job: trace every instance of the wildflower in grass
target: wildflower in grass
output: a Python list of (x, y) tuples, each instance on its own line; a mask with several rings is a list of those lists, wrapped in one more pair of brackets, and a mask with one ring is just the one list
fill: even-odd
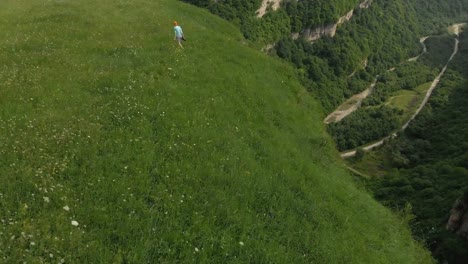
[(71, 224), (74, 226), (79, 226), (79, 223), (77, 221), (73, 220), (72, 222), (71, 220)]
[(199, 250), (196, 246), (195, 248), (195, 251), (198, 252), (199, 252)]
[(67, 205), (63, 207), (64, 210), (69, 211), (70, 209), (68, 205)]
[(51, 200), (47, 197), (43, 197), (44, 202), (49, 203), (50, 201)]
[(239, 243), (240, 246), (244, 246), (244, 244), (241, 240)]

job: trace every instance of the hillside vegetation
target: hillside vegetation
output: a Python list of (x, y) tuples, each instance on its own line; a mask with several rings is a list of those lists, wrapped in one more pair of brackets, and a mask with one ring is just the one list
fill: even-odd
[[(454, 45), (454, 37), (445, 35), (441, 36), (430, 37), (426, 40), (427, 52), (421, 55), (417, 61), (409, 61), (403, 62), (391, 71), (387, 71), (378, 78), (373, 92), (363, 101), (362, 106), (350, 115), (339, 122), (328, 125), (328, 130), (330, 134), (335, 140), (338, 149), (342, 151), (362, 146), (385, 137), (393, 133), (409, 120), (421, 102), (427, 90), (432, 82), (450, 58)], [(427, 87), (422, 93), (408, 98), (406, 102), (400, 107), (391, 104), (393, 99), (402, 99), (401, 95), (402, 91), (409, 91), (417, 93), (419, 89), (423, 89)]]
[[(235, 0), (223, 1), (201, 0), (184, 0), (204, 7), (240, 26), (245, 38), (262, 44), (269, 54), (285, 59), (294, 65), (303, 85), (320, 103), (327, 113), (333, 111), (347, 99), (368, 88), (373, 81), (377, 81), (375, 89), (362, 103), (362, 107), (336, 124), (328, 124), (328, 129), (334, 138), (338, 148), (342, 150), (354, 148), (392, 133), (413, 115), (437, 75), (452, 53), (454, 46), (453, 34), (447, 36), (447, 26), (468, 21), (468, 0), (439, 1), (435, 0), (379, 0), (367, 1), (317, 0), (281, 1), (280, 9), (270, 10), (260, 19), (256, 17), (255, 11), (259, 6), (259, 0)], [(378, 199), (396, 210), (413, 211), (416, 218), (412, 226), (415, 235), (428, 243), (433, 254), (441, 263), (468, 263), (467, 245), (445, 230), (448, 212), (456, 198), (460, 197), (466, 184), (467, 159), (466, 128), (466, 67), (466, 34), (461, 39), (460, 53), (455, 58), (431, 97), (430, 102), (417, 119), (407, 130), (405, 134), (384, 148), (383, 152), (366, 154), (364, 159), (353, 165), (359, 170), (357, 174), (377, 177), (370, 182)], [(335, 28), (333, 23), (351, 11), (353, 15), (350, 20), (337, 26), (334, 37), (323, 35), (312, 43), (309, 33)], [(358, 148), (358, 161), (365, 154)], [(426, 51), (420, 43), (423, 38)]]
[[(468, 0), (439, 1), (435, 0), (376, 0), (370, 1), (360, 0), (318, 0), (282, 1), (280, 9), (268, 11), (262, 18), (257, 18), (255, 12), (260, 6), (260, 0), (234, 0), (224, 1), (202, 0), (183, 0), (190, 3), (206, 8), (212, 12), (238, 25), (246, 38), (259, 43), (271, 53), (289, 61), (296, 67), (304, 85), (319, 101), (327, 113), (331, 112), (348, 98), (366, 89), (372, 82), (376, 75), (381, 75), (387, 70), (420, 53), (419, 46), (419, 37), (441, 33), (451, 23), (461, 21), (468, 16)], [(332, 25), (353, 10), (350, 20), (339, 25), (333, 38), (324, 35), (312, 44), (307, 37), (308, 31)], [(359, 6), (364, 3), (365, 9)]]
[[(432, 263), (428, 252), (412, 238), (405, 222), (380, 205), (356, 186), (337, 160), (337, 154), (322, 124), (322, 110), (300, 84), (291, 66), (259, 53), (246, 46), (241, 33), (232, 25), (190, 5), (171, 0), (92, 1), (88, 0), (2, 0), (0, 4), (0, 154), (0, 261), (6, 263), (37, 263), (52, 262), (81, 263)], [(172, 20), (178, 20), (186, 33), (185, 50), (179, 49), (173, 41)]]
[[(443, 78), (426, 106), (401, 136), (393, 140), (376, 153), (365, 154), (362, 160), (354, 164), (361, 171), (375, 175), (381, 175), (369, 182), (375, 193), (375, 197), (391, 208), (402, 208), (409, 202), (412, 206), (415, 217), (412, 227), (415, 234), (426, 241), (434, 255), (440, 262), (455, 263), (468, 263), (468, 242), (447, 231), (446, 226), (450, 210), (455, 200), (460, 197), (468, 188), (468, 184), (466, 180), (468, 176), (468, 119), (466, 115), (468, 108), (468, 70), (466, 66), (468, 62), (468, 35), (464, 32), (460, 37), (460, 52), (449, 65), (447, 73)], [(371, 172), (368, 168), (380, 168)]]

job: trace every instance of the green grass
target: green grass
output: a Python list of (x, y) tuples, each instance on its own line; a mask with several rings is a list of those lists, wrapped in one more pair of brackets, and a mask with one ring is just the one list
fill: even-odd
[(403, 110), (407, 110), (408, 106), (412, 103), (417, 95), (418, 94), (414, 91), (406, 90), (400, 90), (393, 96), (389, 99), (387, 103), (391, 106), (395, 108)]
[(385, 104), (387, 104), (394, 108), (405, 111), (401, 118), (402, 122), (406, 122), (415, 112), (423, 100), (425, 96), (427, 91), (430, 87), (432, 83), (430, 82), (418, 86), (413, 89), (415, 90), (400, 90), (393, 95)]
[(413, 89), (419, 94), (423, 94), (424, 96), (429, 89), (432, 84), (432, 82), (427, 82), (429, 83), (425, 83), (420, 85)]
[(395, 108), (403, 110), (410, 113), (414, 112), (417, 108), (423, 99), (431, 85), (431, 82), (417, 86), (412, 90), (400, 90), (393, 95), (385, 104), (389, 105)]
[[(291, 68), (246, 46), (240, 33), (235, 27), (204, 11), (176, 1), (164, 0), (101, 1), (79, 0), (72, 1), (4, 0), (0, 2), (0, 170), (0, 262), (56, 263), (63, 260), (67, 263), (432, 263), (428, 252), (412, 239), (407, 226), (365, 193), (355, 187), (349, 175), (341, 165), (330, 139), (324, 129), (318, 104), (303, 90)], [(183, 51), (172, 41), (172, 20), (179, 21), (188, 37)]]
[(353, 158), (347, 160), (347, 162), (351, 168), (366, 176), (363, 178), (383, 177), (392, 167), (389, 160), (384, 157), (379, 153), (374, 151), (370, 151), (365, 153), (365, 154), (362, 158), (358, 160)]

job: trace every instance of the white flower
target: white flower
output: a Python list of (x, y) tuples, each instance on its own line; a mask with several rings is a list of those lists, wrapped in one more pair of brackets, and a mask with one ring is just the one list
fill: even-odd
[(77, 221), (73, 220), (72, 222), (71, 220), (71, 224), (74, 226), (79, 226), (79, 223)]
[(244, 246), (244, 244), (241, 240), (239, 243), (240, 246)]
[(64, 210), (69, 211), (70, 209), (68, 205), (67, 205), (63, 207)]
[(51, 200), (47, 197), (43, 197), (44, 202), (49, 203), (50, 201)]
[(31, 247), (32, 246), (35, 246), (35, 242), (30, 242)]
[(199, 250), (196, 246), (195, 248), (195, 251), (198, 252), (199, 252)]

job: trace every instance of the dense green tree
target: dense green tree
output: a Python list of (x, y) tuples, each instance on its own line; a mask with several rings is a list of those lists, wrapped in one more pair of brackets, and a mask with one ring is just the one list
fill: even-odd
[(354, 148), (382, 138), (386, 136), (392, 131), (396, 129), (399, 125), (397, 117), (398, 113), (397, 110), (384, 106), (377, 108), (369, 108), (355, 112), (345, 119), (337, 123), (333, 123), (328, 126), (328, 130), (337, 143), (338, 149), (341, 150), (345, 150)]

